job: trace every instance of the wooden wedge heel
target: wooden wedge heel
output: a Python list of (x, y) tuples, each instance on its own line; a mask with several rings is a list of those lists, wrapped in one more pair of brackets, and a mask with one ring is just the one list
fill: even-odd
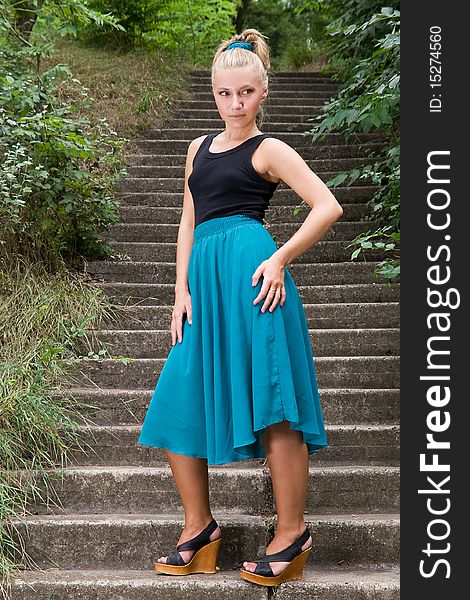
[[(178, 545), (167, 558), (167, 563), (154, 562), (154, 566), (155, 570), (162, 573), (173, 575), (186, 575), (196, 573), (204, 573), (208, 574), (217, 572), (218, 568), (216, 564), (221, 544), (221, 537), (210, 542), (210, 535), (216, 530), (218, 525), (214, 518), (209, 525), (199, 534), (193, 538)], [(185, 563), (179, 552), (182, 550), (196, 550), (189, 562)]]
[[(302, 551), (302, 546), (306, 543), (310, 536), (310, 532), (307, 526), (303, 533), (289, 546), (281, 551), (274, 554), (266, 554), (260, 558), (249, 562), (259, 563), (253, 572), (243, 568), (240, 571), (241, 577), (251, 582), (265, 586), (272, 586), (277, 585), (285, 581), (293, 580), (302, 578), (305, 563), (311, 551), (311, 546)], [(274, 575), (269, 563), (271, 562), (291, 562), (279, 575)]]

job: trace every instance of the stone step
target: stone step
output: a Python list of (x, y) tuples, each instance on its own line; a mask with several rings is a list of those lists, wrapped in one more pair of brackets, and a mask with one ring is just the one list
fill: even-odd
[[(165, 179), (169, 178), (182, 179), (185, 175), (185, 169), (184, 160), (180, 164), (166, 165), (161, 165), (158, 163), (151, 165), (131, 165), (127, 167), (128, 178), (156, 178)], [(359, 167), (368, 162), (367, 157), (361, 158), (344, 158), (322, 159), (309, 161), (309, 165), (315, 173), (325, 173), (331, 171), (338, 172)]]
[[(28, 525), (28, 538), (25, 544), (28, 553), (38, 568), (54, 567), (72, 569), (106, 568), (147, 570), (152, 568), (157, 557), (173, 547), (183, 527), (183, 517), (179, 514), (154, 515), (148, 514), (59, 515), (44, 515), (28, 516), (22, 521), (14, 521), (20, 535), (25, 536), (25, 530)], [(399, 518), (398, 514), (314, 515), (306, 513), (305, 520), (310, 528), (314, 542), (309, 561), (316, 564), (347, 561), (350, 565), (396, 563), (399, 556)], [(223, 537), (218, 563), (221, 570), (239, 568), (247, 557), (256, 557), (263, 554), (269, 539), (269, 529), (263, 517), (244, 515), (228, 515), (213, 510), (213, 515), (220, 525)], [(27, 568), (33, 567), (30, 561), (23, 561)]]
[[(297, 286), (308, 284), (325, 285), (361, 283), (371, 283), (378, 280), (373, 271), (379, 264), (370, 260), (369, 262), (349, 262), (306, 264), (297, 263), (289, 265), (286, 269), (291, 275)], [(109, 282), (116, 281), (131, 283), (145, 283), (174, 284), (176, 264), (171, 262), (140, 262), (97, 260), (87, 262), (87, 271), (97, 277), (104, 279)], [(142, 229), (147, 233), (151, 233), (151, 227)], [(250, 274), (249, 282), (251, 286), (251, 274)], [(139, 239), (136, 235), (134, 239)]]
[[(286, 196), (277, 197), (274, 203), (274, 195), (270, 202), (270, 206), (266, 212), (266, 220), (270, 226), (279, 223), (287, 224), (292, 223), (297, 223), (302, 224), (305, 220), (311, 210), (309, 205), (302, 200), (295, 205), (284, 205), (279, 201)], [(372, 208), (370, 203), (362, 202), (352, 202), (343, 204), (344, 213), (339, 220), (341, 222), (352, 222), (363, 221), (364, 218), (373, 218)]]
[[(334, 81), (333, 77), (318, 71), (275, 71), (270, 74), (270, 76), (277, 79), (284, 78), (291, 80), (292, 78), (309, 79), (321, 80), (322, 79), (329, 81)], [(201, 79), (205, 78), (210, 81), (211, 74), (210, 70), (204, 69), (195, 69), (188, 72), (188, 79), (195, 78)]]
[[(290, 121), (284, 122), (278, 117), (270, 116), (266, 116), (263, 122), (259, 126), (262, 131), (268, 129), (272, 134), (279, 133), (302, 133), (311, 127), (313, 121), (313, 117), (321, 112), (321, 106), (312, 110), (310, 114), (306, 116), (308, 120), (301, 122)], [(173, 121), (175, 128), (181, 128), (200, 127), (206, 129), (206, 132), (210, 131), (221, 130), (225, 129), (225, 123), (220, 117), (212, 119), (196, 119), (189, 117), (186, 119), (180, 118), (177, 113)]]
[[(325, 98), (317, 98), (313, 97), (301, 99), (301, 104), (296, 104), (290, 97), (274, 96), (268, 96), (267, 100), (263, 105), (264, 115), (259, 115), (261, 125), (265, 121), (269, 120), (270, 116), (278, 113), (287, 115), (296, 114), (314, 116), (320, 113), (326, 100)], [(205, 100), (197, 99), (190, 93), (185, 99), (181, 99), (175, 107), (175, 114), (176, 118), (182, 110), (188, 111), (192, 111), (195, 117), (199, 117), (199, 110), (210, 110), (215, 111), (218, 116), (217, 106), (214, 97), (212, 96)], [(168, 126), (173, 124), (173, 120), (167, 122)]]
[[(400, 311), (399, 303), (374, 303), (360, 303), (304, 304), (304, 310), (308, 326), (313, 329), (321, 330), (332, 329), (373, 329), (377, 327), (384, 328), (394, 328), (399, 327)], [(116, 309), (120, 314), (109, 320), (102, 319), (99, 329), (158, 330), (170, 330), (172, 307), (155, 306), (151, 307), (135, 306), (122, 307), (115, 305)]]
[[(54, 597), (63, 600), (162, 600), (238, 600), (245, 598), (252, 600), (268, 600), (272, 591), (242, 579), (238, 570), (225, 570), (212, 574), (199, 574), (195, 576), (166, 576), (155, 572), (151, 564), (146, 570), (113, 569), (103, 570), (65, 570), (54, 568), (43, 571), (24, 571), (14, 580), (12, 600), (49, 600)], [(318, 600), (400, 600), (400, 581), (398, 564), (379, 568), (324, 565), (315, 565), (309, 555), (302, 579), (282, 584), (276, 589), (276, 600), (297, 600), (302, 597)]]
[[(307, 89), (302, 92), (302, 102), (310, 100), (319, 103), (329, 100), (333, 96), (336, 91), (335, 89), (328, 89), (324, 90), (316, 89)], [(190, 92), (191, 98), (203, 100), (215, 100), (210, 86), (203, 85), (199, 87), (192, 85)], [(277, 88), (271, 95), (277, 99), (286, 99), (294, 106), (298, 97), (298, 92), (287, 88), (281, 89)]]
[[(311, 136), (300, 136), (300, 134), (288, 133), (283, 136), (276, 132), (275, 137), (284, 141), (297, 150), (304, 160), (336, 157), (360, 156), (371, 146), (383, 145), (383, 141), (375, 136), (370, 137), (370, 134), (361, 134), (361, 136), (368, 135), (369, 137), (357, 139), (358, 133), (346, 140), (339, 134), (325, 134), (327, 138), (312, 143)], [(201, 135), (207, 135), (207, 131), (196, 130), (193, 135), (187, 134), (185, 138), (181, 137), (154, 139), (149, 138), (145, 132), (144, 137), (133, 140), (133, 145), (136, 149), (131, 153), (141, 155), (181, 155), (186, 156), (190, 142)], [(186, 129), (180, 131), (190, 131)], [(265, 133), (270, 133), (267, 129)]]
[[(178, 237), (179, 224), (130, 223), (118, 223), (110, 226), (108, 230), (101, 234), (104, 239), (119, 241), (176, 242)], [(333, 224), (321, 239), (325, 241), (351, 241), (355, 236), (378, 227), (378, 221), (352, 221), (346, 222), (339, 220)], [(283, 243), (290, 239), (300, 228), (301, 223), (266, 223), (265, 227), (276, 242)], [(353, 265), (348, 262), (347, 270)]]
[[(310, 464), (363, 465), (376, 465), (397, 466), (399, 461), (399, 427), (395, 425), (326, 425), (329, 446), (310, 456)], [(90, 454), (79, 449), (73, 459), (73, 466), (94, 465), (160, 466), (168, 463), (163, 449), (142, 445), (137, 443), (141, 428), (140, 424), (121, 426), (97, 426), (93, 425), (83, 426), (81, 437), (83, 445), (92, 447)], [(248, 460), (236, 461), (236, 467)]]
[[(87, 514), (116, 513), (171, 513), (181, 500), (169, 466), (155, 467), (103, 467), (89, 466), (66, 468), (51, 474), (48, 485), (58, 499), (57, 505), (48, 507), (31, 505), (26, 509), (34, 514), (48, 514), (67, 515), (75, 513)], [(306, 506), (307, 512), (323, 514), (340, 514), (346, 511), (354, 513), (390, 513), (399, 511), (399, 468), (375, 466), (334, 466), (336, 467), (309, 468), (308, 488)], [(209, 468), (209, 486), (211, 507), (226, 514), (235, 513), (254, 515), (269, 515), (275, 512), (275, 502), (268, 467), (257, 466), (244, 468)], [(39, 488), (45, 492), (44, 484)]]
[[(180, 206), (158, 206), (132, 205), (122, 204), (118, 207), (122, 223), (138, 223), (175, 224), (179, 225), (183, 211), (182, 204), (183, 197), (180, 197)], [(301, 205), (281, 205), (277, 203), (268, 208), (266, 212), (266, 222), (270, 224), (279, 223), (302, 223), (308, 215), (310, 210), (309, 206), (305, 202)], [(341, 218), (342, 222), (358, 221), (367, 216), (371, 215), (371, 209), (369, 205), (365, 203), (351, 203), (343, 206), (344, 213)]]
[[(317, 329), (309, 329), (310, 337), (310, 343), (314, 351), (314, 355), (319, 357), (332, 356), (337, 357), (356, 356), (398, 356), (400, 348), (400, 330), (391, 328), (355, 329)], [(94, 332), (98, 341), (105, 344), (112, 355), (122, 355), (134, 358), (166, 358), (172, 346), (171, 341), (171, 333), (169, 329), (161, 330), (104, 330), (100, 329)], [(81, 343), (78, 347), (86, 354), (87, 344)], [(195, 321), (193, 316), (193, 326)]]
[[(204, 128), (158, 128), (146, 130), (142, 139), (159, 141), (166, 140), (172, 141), (179, 140), (184, 140), (189, 146), (189, 142), (197, 137), (208, 134)], [(346, 141), (344, 134), (338, 133), (328, 133), (324, 134), (323, 139), (315, 142), (315, 145), (328, 144), (345, 144), (343, 145), (362, 143), (372, 143), (383, 142), (383, 136), (376, 132), (362, 133), (351, 133)], [(302, 133), (296, 133), (284, 132), (275, 136), (293, 146), (312, 146), (311, 136), (308, 132)], [(265, 128), (265, 133), (269, 133), (269, 128)]]
[[(269, 81), (269, 92), (272, 96), (276, 96), (280, 92), (302, 92), (302, 98), (305, 94), (317, 91), (323, 92), (327, 92), (331, 95), (337, 92), (342, 87), (338, 83), (333, 81), (303, 80), (296, 82), (291, 80), (287, 81), (279, 80), (274, 77)], [(212, 85), (210, 80), (193, 79), (189, 81), (191, 93), (198, 92), (212, 92)]]
[[(328, 304), (332, 303), (371, 302), (395, 302), (399, 300), (399, 291), (400, 287), (398, 283), (386, 283), (378, 278), (377, 282), (361, 284), (319, 285), (297, 286), (302, 303), (319, 303)], [(99, 281), (99, 287), (107, 296), (110, 301), (119, 304), (128, 304), (138, 303), (143, 306), (168, 305), (174, 305), (174, 284), (129, 283), (121, 282), (105, 282)]]
[[(301, 98), (301, 104), (295, 104), (292, 98), (279, 96), (268, 96), (267, 100), (264, 104), (264, 111), (265, 115), (269, 115), (278, 113), (291, 114), (304, 114), (313, 116), (319, 112), (325, 102), (325, 98)], [(189, 91), (189, 95), (186, 99), (182, 99), (174, 109), (174, 115), (178, 117), (180, 110), (190, 110), (194, 111), (195, 116), (198, 116), (196, 111), (203, 110), (213, 110), (217, 111), (215, 100), (212, 96), (207, 99), (195, 99)]]
[[(176, 127), (190, 126), (194, 122), (199, 123), (199, 119), (205, 121), (209, 120), (211, 121), (216, 120), (217, 124), (216, 129), (224, 128), (224, 123), (214, 104), (212, 108), (202, 108), (199, 101), (194, 101), (194, 105), (198, 104), (198, 106), (193, 106), (190, 108), (176, 108), (173, 114), (174, 116), (172, 122), (176, 124)], [(286, 123), (300, 123), (309, 124), (308, 118), (321, 114), (322, 105), (312, 107), (311, 105), (296, 107), (301, 109), (294, 114), (282, 110), (282, 106), (271, 108), (265, 111), (265, 115), (262, 123), (261, 130), (265, 123), (275, 123), (279, 122)], [(182, 124), (183, 121), (188, 123), (185, 125)]]
[[(338, 82), (334, 75), (317, 71), (300, 71), (296, 72), (292, 71), (278, 71), (269, 73), (269, 82), (280, 81), (289, 82), (293, 81), (304, 82), (327, 82), (338, 84)], [(189, 72), (187, 76), (187, 80), (189, 84), (196, 82), (206, 82), (211, 84), (211, 72), (208, 70), (198, 70), (193, 72)]]
[[(395, 425), (399, 424), (400, 402), (400, 389), (320, 389), (321, 400), (325, 423), (339, 425), (349, 425), (353, 423), (361, 425), (376, 425), (380, 424)], [(76, 399), (79, 404), (78, 412), (89, 422), (99, 425), (138, 425), (142, 423), (153, 393), (153, 388), (143, 389), (103, 389), (70, 387), (66, 393)], [(53, 395), (64, 396), (64, 390), (56, 389)]]
[[(113, 250), (112, 256), (117, 259), (138, 262), (150, 262), (156, 257), (165, 262), (176, 262), (176, 243), (168, 242), (119, 242), (108, 240), (108, 244)], [(354, 249), (346, 239), (342, 241), (319, 241), (311, 248), (298, 257), (291, 264), (345, 262), (349, 260)], [(368, 249), (363, 252), (361, 260), (366, 262), (383, 260), (390, 257), (390, 253), (381, 249)], [(383, 240), (387, 242), (390, 240)]]
[[(145, 223), (168, 224), (179, 224), (180, 222), (183, 210), (182, 206), (166, 207), (168, 206), (122, 205), (118, 208), (121, 216), (121, 222), (126, 223)], [(301, 223), (305, 220), (311, 208), (305, 203), (296, 206), (288, 205), (284, 206), (276, 203), (276, 205), (270, 206), (266, 212), (266, 220), (269, 224), (280, 223)], [(344, 213), (340, 219), (344, 222), (357, 221), (367, 216), (371, 215), (371, 207), (365, 203), (353, 203), (347, 204), (343, 207)]]
[[(128, 191), (137, 192), (174, 191), (179, 190), (184, 191), (184, 177), (129, 177), (120, 180), (118, 184), (119, 191), (128, 192)], [(316, 175), (325, 183), (338, 175), (340, 171), (331, 171), (317, 172)], [(370, 186), (372, 180), (369, 176), (367, 179), (356, 180), (357, 186)], [(285, 183), (281, 181), (277, 189), (287, 187)]]
[[(369, 144), (325, 146), (307, 148), (302, 150), (302, 157), (309, 166), (316, 171), (321, 161), (331, 161), (362, 160), (371, 160), (371, 153), (380, 154), (384, 148), (384, 144), (380, 143), (369, 143)], [(188, 146), (181, 147), (181, 153), (167, 154), (128, 154), (126, 157), (126, 163), (130, 166), (152, 166), (156, 165), (165, 166), (179, 166), (184, 167), (186, 160)]]
[[(397, 356), (388, 356), (374, 357), (370, 356), (356, 357), (322, 357), (314, 356), (315, 360), (318, 382), (320, 388), (370, 389), (399, 388), (399, 361)], [(117, 360), (111, 358), (94, 361), (88, 361), (81, 365), (81, 371), (73, 373), (72, 385), (88, 387), (92, 385), (107, 388), (123, 388), (127, 386), (133, 388), (152, 387), (163, 365), (165, 359), (146, 359), (142, 358)]]
[[(122, 205), (170, 207), (171, 208), (182, 208), (183, 202), (183, 192), (156, 191), (154, 192), (120, 192), (116, 194)], [(343, 206), (364, 203), (368, 201), (380, 190), (380, 186), (367, 186), (357, 186), (330, 188), (335, 197)], [(270, 202), (270, 211), (278, 206), (306, 206), (298, 195), (292, 189), (282, 188), (277, 189)], [(146, 158), (152, 158), (151, 154)]]

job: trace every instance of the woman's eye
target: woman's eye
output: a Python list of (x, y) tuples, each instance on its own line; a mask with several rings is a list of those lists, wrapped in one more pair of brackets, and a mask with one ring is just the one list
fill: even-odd
[[(247, 92), (251, 92), (254, 90), (249, 89), (244, 90), (242, 93)], [(228, 93), (224, 91), (223, 91), (219, 93), (221, 94), (219, 95), (224, 95)]]

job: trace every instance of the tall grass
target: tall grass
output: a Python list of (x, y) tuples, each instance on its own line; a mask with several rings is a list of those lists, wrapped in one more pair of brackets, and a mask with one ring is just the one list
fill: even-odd
[(57, 393), (69, 375), (73, 376), (80, 371), (82, 360), (97, 359), (107, 353), (106, 348), (96, 351), (98, 342), (88, 330), (97, 326), (101, 319), (114, 318), (114, 309), (102, 296), (102, 291), (86, 280), (84, 275), (69, 273), (64, 265), (52, 274), (41, 261), (33, 263), (16, 257), (14, 261), (0, 260), (0, 582), (1, 597), (8, 598), (11, 590), (11, 576), (27, 559), (23, 542), (14, 521), (30, 513), (28, 507), (35, 503), (58, 504), (51, 483), (69, 462), (74, 452), (85, 452), (89, 446), (82, 438), (83, 427), (88, 423), (82, 411), (90, 406), (64, 393)]

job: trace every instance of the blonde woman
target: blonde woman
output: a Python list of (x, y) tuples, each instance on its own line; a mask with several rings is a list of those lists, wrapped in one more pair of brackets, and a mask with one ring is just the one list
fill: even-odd
[[(277, 532), (261, 558), (247, 557), (240, 572), (243, 578), (266, 587), (302, 577), (304, 565), (313, 541), (303, 517), (308, 483), (308, 456), (327, 446), (327, 441), (308, 329), (301, 298), (287, 266), (319, 240), (343, 212), (334, 195), (291, 146), (259, 130), (255, 121), (263, 101), (268, 97), (269, 50), (265, 36), (253, 28), (221, 44), (215, 55), (212, 70), (212, 92), (226, 129), (199, 137), (190, 143), (186, 162), (183, 211), (178, 234), (175, 297), (171, 326), (172, 345), (146, 414), (138, 443), (164, 449), (184, 507), (185, 524), (175, 549), (155, 562), (155, 570), (170, 574), (215, 573), (222, 532), (210, 511), (207, 466), (267, 457), (274, 491), (277, 515)], [(298, 194), (312, 209), (297, 232), (279, 249), (262, 222), (273, 193), (281, 180)]]

